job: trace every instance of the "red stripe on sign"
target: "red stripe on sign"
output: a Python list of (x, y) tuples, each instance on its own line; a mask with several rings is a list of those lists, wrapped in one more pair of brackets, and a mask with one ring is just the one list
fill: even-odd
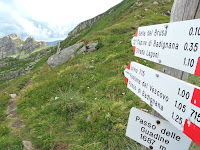
[(185, 134), (193, 140), (196, 144), (200, 145), (200, 128), (193, 123), (189, 121), (186, 119), (184, 126), (183, 133)]
[(128, 86), (128, 78), (124, 77), (126, 78), (126, 82)]
[(192, 104), (200, 108), (200, 90), (196, 88), (195, 87), (191, 101)]
[(198, 60), (195, 72), (195, 76), (196, 75), (200, 76), (200, 58), (199, 56)]
[(138, 28), (134, 36), (135, 37), (137, 37), (138, 33)]
[(134, 53), (135, 55), (136, 46), (132, 46), (133, 48)]
[(131, 63), (130, 63), (127, 68), (129, 71), (130, 69)]

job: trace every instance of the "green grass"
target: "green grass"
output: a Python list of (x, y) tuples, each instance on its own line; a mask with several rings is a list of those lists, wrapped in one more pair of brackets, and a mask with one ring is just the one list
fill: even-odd
[(7, 57), (16, 58), (21, 54), (19, 53), (11, 55), (10, 55)]
[[(135, 61), (155, 69), (159, 70), (160, 66), (156, 65), (155, 63), (134, 57), (130, 40), (139, 26), (143, 26), (168, 22), (170, 17), (161, 15), (162, 11), (171, 10), (172, 2), (164, 2), (166, 4), (152, 5), (153, 0), (141, 0), (144, 4), (138, 7), (134, 5), (136, 1), (125, 0), (115, 7), (115, 11), (96, 23), (92, 26), (87, 28), (80, 32), (80, 35), (74, 38), (70, 37), (60, 43), (62, 49), (79, 42), (84, 41), (94, 42), (99, 41), (98, 50), (90, 53), (84, 53), (59, 66), (52, 70), (49, 67), (46, 62), (50, 54), (40, 60), (34, 67), (29, 75), (12, 80), (0, 83), (0, 88), (4, 91), (18, 91), (28, 79), (32, 78), (32, 83), (22, 95), (18, 102), (18, 112), (26, 124), (23, 135), (28, 137), (32, 140), (35, 147), (39, 149), (55, 149), (61, 146), (66, 148), (75, 150), (84, 149), (90, 150), (97, 149), (105, 149), (116, 150), (140, 149), (141, 145), (125, 136), (129, 113), (132, 107), (136, 107), (140, 109), (146, 109), (151, 113), (151, 108), (128, 89), (126, 83), (123, 72), (131, 61)], [(197, 77), (190, 77), (189, 82), (197, 82)], [(51, 49), (51, 54), (56, 53), (56, 47)], [(193, 149), (200, 147), (193, 145)], [(149, 11), (143, 11), (146, 7)], [(32, 60), (36, 56), (32, 56)], [(54, 97), (60, 97), (57, 99)]]
[(24, 53), (24, 51), (21, 52), (21, 54), (24, 54), (20, 56), (20, 60), (21, 59), (28, 57), (30, 55), (40, 51), (46, 48), (48, 48), (48, 46), (42, 46), (36, 49), (30, 53)]
[[(3, 90), (5, 91), (1, 91), (0, 94), (1, 95), (0, 98), (0, 149), (5, 150), (22, 150), (22, 140), (18, 137), (14, 137), (16, 136), (12, 135), (10, 129), (9, 129), (7, 124), (6, 117), (7, 116), (5, 111), (6, 111), (10, 98), (10, 96), (8, 96), (8, 93), (13, 93), (15, 88), (16, 91), (15, 92), (19, 91), (22, 86), (24, 83), (24, 79), (22, 80), (19, 79), (17, 82), (14, 82), (12, 84), (8, 85), (7, 85), (6, 89)], [(17, 87), (13, 87), (13, 84), (14, 83), (18, 84), (15, 86)], [(1, 88), (2, 88), (2, 84), (0, 87)], [(4, 84), (6, 84), (5, 82)]]
[(41, 46), (41, 47), (36, 49), (32, 52), (31, 53), (31, 54), (39, 51), (44, 49), (48, 47), (49, 46)]

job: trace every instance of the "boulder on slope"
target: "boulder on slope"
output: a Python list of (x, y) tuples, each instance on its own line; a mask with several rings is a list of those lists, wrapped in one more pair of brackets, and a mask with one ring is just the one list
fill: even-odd
[(97, 49), (96, 48), (96, 47), (98, 43), (90, 43), (86, 45), (84, 45), (84, 42), (83, 42), (76, 44), (64, 49), (58, 53), (55, 54), (49, 57), (47, 61), (48, 65), (52, 68), (56, 68), (55, 67), (62, 64), (71, 59), (75, 57), (75, 55), (78, 55), (84, 52), (91, 52)]

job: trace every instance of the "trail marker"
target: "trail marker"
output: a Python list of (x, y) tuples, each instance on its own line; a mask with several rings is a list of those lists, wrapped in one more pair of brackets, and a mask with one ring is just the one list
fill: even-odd
[(142, 58), (164, 65), (180, 70), (194, 74), (200, 76), (200, 28), (199, 23), (200, 25), (200, 19), (196, 19), (194, 20), (190, 20), (178, 22), (168, 23), (149, 26), (139, 27), (135, 35), (131, 41), (135, 56)]
[(127, 87), (144, 101), (176, 127), (184, 133), (200, 146), (200, 88), (198, 87), (160, 72), (152, 69), (148, 67), (142, 65), (135, 62), (131, 62), (130, 64), (124, 72), (127, 83)]
[(174, 149), (179, 150), (188, 150), (189, 146), (190, 146), (191, 140), (185, 135), (168, 122), (159, 118), (153, 116), (149, 114), (135, 108), (132, 108), (129, 116), (128, 127), (127, 125), (126, 136), (127, 136), (134, 140), (151, 149), (158, 150), (170, 150)]

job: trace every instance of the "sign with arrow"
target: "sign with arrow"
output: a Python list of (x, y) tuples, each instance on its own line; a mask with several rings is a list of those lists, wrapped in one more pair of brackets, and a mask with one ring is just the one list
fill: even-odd
[(131, 41), (135, 56), (142, 58), (164, 65), (193, 74), (200, 76), (200, 28), (199, 23), (200, 25), (200, 19), (196, 19), (194, 20), (185, 21), (170, 23), (163, 24), (141, 27), (139, 27), (135, 35)]
[(125, 69), (124, 73), (127, 83), (127, 87), (144, 101), (160, 114), (164, 117), (172, 124), (177, 128), (182, 131), (195, 142), (200, 146), (200, 88), (191, 84), (187, 83), (183, 81), (170, 76), (142, 65), (135, 62), (131, 62), (129, 66)]
[(151, 149), (158, 150), (171, 150), (175, 148), (181, 150), (188, 150), (190, 145), (191, 141), (188, 137), (179, 130), (177, 129), (167, 121), (161, 119), (144, 112), (135, 108), (132, 108), (129, 117), (129, 119), (126, 132), (126, 136), (127, 136), (134, 140)]

